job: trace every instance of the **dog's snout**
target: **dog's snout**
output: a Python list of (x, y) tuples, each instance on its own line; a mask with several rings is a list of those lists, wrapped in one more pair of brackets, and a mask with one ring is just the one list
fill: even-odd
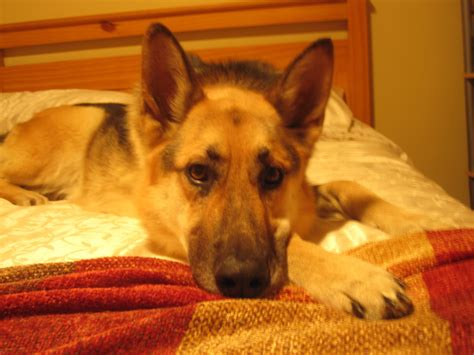
[(269, 270), (265, 260), (249, 259), (241, 261), (233, 257), (228, 257), (217, 266), (215, 274), (216, 283), (220, 291), (224, 296), (236, 298), (252, 298), (260, 296), (268, 287), (270, 278), (269, 275)]

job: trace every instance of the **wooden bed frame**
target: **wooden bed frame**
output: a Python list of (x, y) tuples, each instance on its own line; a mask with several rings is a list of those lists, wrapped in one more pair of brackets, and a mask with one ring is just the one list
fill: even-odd
[[(219, 34), (220, 39), (225, 31), (256, 31), (268, 28), (285, 30), (290, 26), (317, 26), (322, 29), (346, 31), (346, 38), (334, 40), (336, 57), (334, 85), (343, 89), (348, 103), (357, 118), (372, 125), (371, 81), (370, 77), (368, 7), (366, 0), (330, 1), (260, 0), (232, 4), (177, 8), (78, 17), (0, 25), (0, 87), (2, 92), (74, 88), (120, 90), (130, 89), (139, 79), (140, 67), (140, 55), (133, 55), (82, 59), (34, 64), (6, 65), (5, 61), (11, 50), (35, 48), (51, 48), (55, 45), (93, 43), (95, 49), (98, 43), (113, 39), (124, 39), (141, 36), (150, 22), (162, 22), (178, 35), (190, 36), (194, 39), (211, 38), (213, 34)], [(192, 50), (205, 59), (249, 58), (269, 61), (279, 68), (285, 67), (309, 42), (286, 43)]]

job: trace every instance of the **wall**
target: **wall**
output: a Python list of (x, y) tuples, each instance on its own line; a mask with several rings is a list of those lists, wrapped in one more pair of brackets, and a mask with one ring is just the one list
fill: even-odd
[(423, 173), (439, 183), (452, 195), (468, 205), (467, 160), (467, 138), (463, 78), (463, 58), (461, 2), (457, 0), (372, 0), (373, 10), (371, 17), (372, 34), (374, 105), (376, 128), (404, 148), (417, 166)]
[[(439, 183), (452, 195), (464, 203), (468, 202), (467, 178), (465, 174), (467, 167), (467, 147), (464, 105), (461, 12), (459, 0), (371, 0), (373, 10), (371, 16), (372, 35), (374, 106), (376, 128), (403, 147), (422, 172)], [(196, 5), (202, 3), (232, 2), (236, 0), (177, 0), (173, 1), (147, 0), (40, 0), (0, 0), (0, 23), (5, 23), (111, 12), (140, 10), (150, 8)], [(19, 51), (17, 62), (43, 60)], [(121, 48), (123, 54), (135, 51), (138, 43), (130, 43), (129, 48)], [(58, 55), (77, 55), (69, 48), (65, 48), (66, 53)]]

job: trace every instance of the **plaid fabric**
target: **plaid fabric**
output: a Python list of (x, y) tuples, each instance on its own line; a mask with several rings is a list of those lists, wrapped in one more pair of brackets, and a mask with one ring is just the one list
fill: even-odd
[(364, 321), (330, 309), (313, 301), (300, 287), (288, 286), (273, 300), (231, 300), (208, 294), (195, 286), (188, 266), (149, 258), (116, 257), (55, 264), (46, 264), (0, 269), (0, 353), (30, 353), (34, 352), (65, 353), (95, 352), (100, 353), (140, 352), (175, 353), (385, 353), (447, 353), (472, 354), (474, 350), (474, 230), (453, 230), (415, 234), (363, 246), (350, 253), (366, 260), (385, 266), (408, 284), (408, 292), (416, 307), (414, 314), (403, 319), (386, 321)]

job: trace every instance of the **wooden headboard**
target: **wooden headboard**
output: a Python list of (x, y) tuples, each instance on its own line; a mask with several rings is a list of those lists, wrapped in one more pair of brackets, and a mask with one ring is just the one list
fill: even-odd
[[(336, 59), (334, 85), (344, 90), (348, 104), (359, 119), (372, 125), (371, 87), (369, 53), (368, 7), (366, 0), (328, 1), (260, 0), (232, 4), (212, 5), (98, 15), (0, 25), (0, 87), (2, 92), (72, 88), (126, 90), (139, 80), (140, 68), (140, 54), (66, 60), (28, 64), (10, 64), (8, 59), (11, 54), (19, 50), (55, 51), (54, 46), (77, 45), (83, 48), (98, 48), (103, 42), (105, 47), (110, 46), (110, 42), (139, 40), (150, 22), (162, 22), (174, 32), (180, 40), (184, 38), (193, 40), (219, 38), (219, 44), (225, 36), (234, 37), (240, 34), (265, 33), (278, 34), (301, 31), (309, 27), (321, 31), (343, 31), (344, 36), (334, 40)], [(280, 68), (284, 68), (310, 41), (293, 41), (283, 40), (277, 43), (231, 46), (227, 45), (191, 50), (205, 59), (259, 59), (268, 61)]]

